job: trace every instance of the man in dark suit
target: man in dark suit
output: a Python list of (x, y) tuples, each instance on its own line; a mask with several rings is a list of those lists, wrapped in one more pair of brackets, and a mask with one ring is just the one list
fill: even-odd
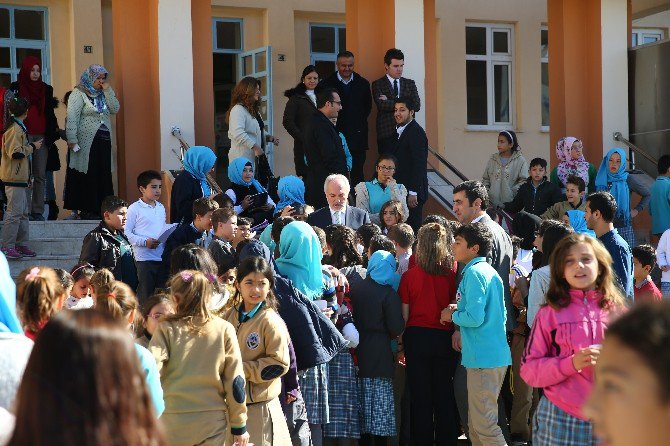
[(363, 169), (368, 148), (368, 119), (371, 109), (372, 99), (369, 82), (359, 74), (354, 71), (354, 55), (349, 51), (345, 51), (338, 54), (336, 63), (337, 71), (318, 85), (317, 91), (327, 88), (335, 88), (338, 92), (342, 102), (342, 109), (339, 113), (336, 126), (337, 130), (344, 135), (352, 157), (351, 182), (354, 186), (364, 179)]
[(342, 107), (339, 95), (335, 89), (324, 89), (317, 94), (317, 110), (308, 122), (304, 132), (304, 149), (308, 167), (307, 178), (305, 182), (306, 188), (306, 202), (317, 208), (327, 205), (322, 189), (325, 179), (330, 174), (337, 173), (345, 175), (348, 173), (345, 154), (340, 136), (330, 119), (337, 118), (339, 112)]
[(401, 97), (406, 97), (413, 102), (416, 112), (420, 110), (420, 100), (415, 82), (411, 79), (402, 77), (404, 65), (404, 55), (399, 49), (393, 48), (387, 51), (384, 57), (384, 63), (386, 75), (372, 83), (372, 95), (378, 109), (376, 124), (378, 150), (380, 154), (391, 151), (397, 139), (395, 131), (394, 108), (394, 99)]
[(307, 221), (310, 225), (319, 227), (323, 229), (332, 224), (339, 224), (344, 225), (356, 230), (361, 226), (371, 222), (368, 212), (362, 209), (351, 206), (349, 206), (347, 202), (350, 190), (350, 186), (346, 176), (339, 174), (334, 174), (327, 177), (324, 183), (324, 189), (325, 195), (328, 205), (314, 212), (308, 217)]
[(423, 206), (427, 199), (428, 193), (427, 167), (428, 141), (424, 129), (418, 124), (414, 118), (415, 109), (410, 99), (402, 97), (394, 100), (394, 118), (397, 125), (396, 131), (398, 139), (392, 152), (398, 160), (394, 177), (398, 184), (404, 184), (408, 191), (407, 202), (409, 209), (409, 214), (407, 222), (417, 233), (422, 221), (422, 214)]

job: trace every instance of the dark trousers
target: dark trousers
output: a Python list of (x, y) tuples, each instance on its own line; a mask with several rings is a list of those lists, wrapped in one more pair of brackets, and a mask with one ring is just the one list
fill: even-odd
[(411, 444), (416, 446), (439, 445), (457, 446), (460, 431), (457, 422), (457, 413), (454, 395), (453, 378), (458, 356), (452, 348), (452, 332), (438, 329), (417, 327), (408, 327), (403, 337), (405, 349), (407, 379), (410, 391), (410, 418)]
[(141, 307), (146, 300), (154, 293), (155, 288), (161, 285), (160, 281), (162, 274), (162, 261), (137, 261), (136, 265), (139, 284), (137, 290), (137, 299)]
[(294, 155), (294, 163), (296, 175), (304, 179), (307, 173), (307, 167), (305, 163), (305, 156), (304, 151), (301, 146), (294, 145), (293, 151)]
[(424, 203), (419, 199), (417, 206), (413, 208), (409, 206), (409, 215), (407, 219), (406, 223), (410, 225), (414, 231), (415, 234), (418, 234), (418, 231), (422, 223), (423, 217), (423, 209)]
[(359, 183), (364, 181), (365, 176), (364, 173), (364, 166), (366, 159), (366, 150), (360, 151), (351, 151), (352, 161), (352, 169), (350, 174), (351, 180), (350, 182), (352, 189)]
[(396, 132), (390, 136), (377, 139), (377, 143), (378, 153), (381, 154), (389, 152), (394, 152), (396, 144), (398, 139)]

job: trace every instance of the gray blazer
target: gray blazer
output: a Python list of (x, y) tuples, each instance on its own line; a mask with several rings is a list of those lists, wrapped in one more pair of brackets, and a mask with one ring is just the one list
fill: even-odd
[[(370, 217), (367, 211), (359, 208), (347, 205), (344, 224), (355, 231), (361, 226), (365, 224), (371, 223)], [(332, 224), (333, 224), (330, 208), (326, 206), (310, 214), (307, 220), (308, 224), (319, 227), (323, 229)]]

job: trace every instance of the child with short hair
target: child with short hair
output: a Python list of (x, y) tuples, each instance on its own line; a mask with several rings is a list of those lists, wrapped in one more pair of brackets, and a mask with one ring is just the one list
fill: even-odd
[(648, 210), (652, 218), (652, 234), (660, 237), (666, 230), (670, 229), (670, 154), (666, 154), (659, 158), (657, 167), (658, 175), (651, 189), (651, 197)]
[(20, 306), (20, 317), (26, 336), (34, 341), (39, 333), (53, 315), (62, 309), (66, 297), (65, 292), (55, 272), (51, 268), (42, 266), (25, 269), (18, 275), (16, 288), (17, 296), (17, 302)]
[(315, 233), (319, 241), (319, 244), (321, 248), (322, 254), (324, 258), (322, 259), (322, 263), (328, 263), (328, 257), (327, 259), (328, 251), (327, 240), (325, 231), (321, 228), (316, 226), (311, 226)]
[(372, 237), (366, 254), (368, 260), (377, 251), (382, 250), (387, 251), (394, 255), (395, 255), (395, 245), (387, 236), (382, 234), (379, 234)]
[(390, 227), (387, 235), (390, 240), (394, 243), (396, 256), (398, 262), (398, 266), (396, 271), (400, 276), (409, 269), (409, 260), (412, 255), (412, 246), (415, 240), (414, 232), (410, 225), (403, 223), (399, 223)]
[(236, 248), (239, 243), (244, 240), (249, 240), (255, 237), (256, 233), (252, 230), (253, 220), (249, 218), (243, 217), (238, 216), (237, 221), (237, 231), (236, 235), (233, 240), (232, 244)]
[(170, 258), (173, 251), (177, 247), (193, 243), (204, 247), (204, 242), (208, 232), (212, 227), (212, 214), (218, 208), (218, 204), (211, 198), (197, 198), (193, 203), (192, 214), (192, 221), (189, 223), (180, 224), (170, 235), (166, 241), (162, 256), (163, 268), (163, 278), (167, 279), (170, 268)]
[(504, 283), (497, 271), (485, 260), (491, 249), (491, 232), (485, 224), (477, 222), (461, 226), (454, 233), (455, 240), (453, 246), (454, 259), (458, 262), (464, 264), (461, 281), (458, 287), (457, 304), (451, 304), (442, 311), (441, 323), (452, 322), (460, 327), (462, 344), (462, 356), (461, 363), (467, 372), (469, 431), (473, 444), (505, 445), (506, 441), (498, 424), (498, 399), (507, 369), (512, 363), (506, 332), (506, 312), (504, 300)]
[(73, 281), (73, 285), (64, 304), (64, 308), (75, 310), (93, 307), (94, 301), (91, 295), (91, 290), (90, 281), (95, 272), (93, 266), (87, 263), (83, 263), (74, 267), (70, 273)]
[(528, 179), (520, 186), (513, 200), (505, 203), (503, 207), (507, 211), (515, 213), (523, 210), (529, 213), (539, 216), (556, 203), (561, 201), (561, 193), (559, 188), (548, 180), (546, 176), (547, 161), (541, 158), (533, 158), (530, 163)]
[(212, 314), (207, 307), (207, 302), (212, 298), (213, 290), (212, 283), (202, 272), (191, 270), (184, 270), (174, 275), (168, 282), (176, 314), (167, 316), (158, 326), (151, 338), (149, 349), (155, 357), (161, 377), (166, 407), (162, 417), (167, 436), (175, 444), (200, 444), (206, 441), (211, 444), (223, 444), (231, 432), (235, 441), (244, 446), (248, 443), (246, 398), (247, 384), (244, 377), (244, 370), (235, 330), (230, 323)]
[(214, 233), (213, 239), (207, 248), (218, 267), (218, 276), (222, 276), (227, 271), (236, 266), (237, 262), (237, 256), (232, 243), (235, 239), (238, 231), (237, 220), (237, 216), (232, 208), (219, 208), (212, 213), (212, 226)]
[(566, 200), (556, 203), (539, 216), (544, 220), (548, 219), (559, 220), (567, 211), (574, 210), (578, 210), (585, 211), (586, 204), (584, 199), (586, 187), (586, 184), (581, 177), (575, 175), (571, 175), (567, 177), (565, 185), (565, 192)]
[(521, 375), (525, 382), (534, 387), (543, 388), (544, 393), (535, 414), (532, 442), (534, 446), (550, 446), (564, 444), (575, 446), (591, 446), (595, 444), (591, 424), (582, 408), (594, 384), (593, 366), (597, 363), (605, 332), (616, 311), (623, 307), (625, 299), (617, 285), (612, 268), (612, 259), (606, 248), (594, 238), (581, 234), (570, 234), (558, 243), (551, 258), (551, 276), (549, 289), (546, 294), (547, 304), (540, 309), (535, 319), (522, 361)]
[(101, 207), (102, 220), (98, 226), (86, 235), (83, 242), (79, 263), (90, 263), (94, 268), (109, 268), (113, 273), (116, 279), (125, 282), (133, 289), (137, 289), (137, 271), (132, 246), (124, 233), (127, 213), (127, 203), (119, 197), (109, 196), (103, 200)]
[(382, 234), (380, 227), (376, 224), (372, 223), (368, 223), (361, 226), (356, 230), (356, 239), (357, 249), (363, 257), (363, 267), (367, 266), (367, 260), (368, 262), (367, 254), (372, 237), (376, 235)]
[(249, 399), (247, 403), (249, 436), (251, 442), (268, 446), (290, 445), (291, 441), (287, 426), (278, 397), (281, 392), (281, 378), (288, 370), (290, 361), (288, 348), (289, 336), (286, 326), (277, 313), (277, 302), (272, 290), (275, 282), (273, 270), (262, 257), (248, 257), (239, 264), (236, 285), (237, 290), (232, 307), (222, 315), (223, 319), (234, 326), (240, 348)]
[(670, 227), (662, 235), (659, 241), (656, 254), (657, 254), (657, 259), (658, 265), (662, 272), (661, 275), (661, 292), (664, 299), (670, 298)]
[(9, 259), (19, 259), (23, 257), (35, 257), (36, 253), (28, 248), (26, 244), (29, 239), (29, 217), (30, 209), (29, 188), (32, 182), (31, 163), (31, 158), (33, 151), (40, 150), (43, 140), (29, 142), (27, 129), (24, 122), (28, 115), (29, 104), (27, 99), (19, 97), (10, 98), (8, 107), (10, 114), (2, 134), (2, 148), (0, 160), (0, 180), (3, 182), (7, 201), (3, 226), (0, 232), (0, 251)]
[(138, 278), (137, 297), (141, 305), (152, 293), (160, 281), (162, 254), (165, 245), (157, 240), (166, 228), (166, 209), (159, 201), (162, 191), (162, 178), (160, 172), (153, 170), (148, 170), (140, 173), (137, 178), (137, 186), (141, 195), (139, 199), (128, 207), (125, 235), (133, 246), (136, 261)]
[(633, 264), (634, 290), (634, 299), (635, 303), (649, 301), (659, 301), (663, 298), (661, 292), (656, 286), (649, 275), (656, 263), (656, 253), (654, 249), (651, 245), (640, 245), (632, 248)]

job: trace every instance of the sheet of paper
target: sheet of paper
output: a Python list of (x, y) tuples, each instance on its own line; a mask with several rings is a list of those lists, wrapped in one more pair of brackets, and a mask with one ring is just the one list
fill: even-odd
[(168, 238), (174, 231), (178, 225), (177, 223), (173, 223), (175, 224), (166, 225), (163, 232), (161, 234), (158, 238), (159, 243), (165, 243)]

